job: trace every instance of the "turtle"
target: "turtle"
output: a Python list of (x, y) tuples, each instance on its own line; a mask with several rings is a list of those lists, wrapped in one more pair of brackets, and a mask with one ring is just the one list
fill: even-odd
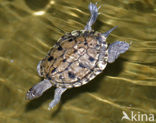
[(95, 4), (90, 2), (89, 6), (88, 7), (91, 15), (90, 16), (89, 20), (83, 30), (75, 30), (69, 33), (64, 34), (57, 42), (49, 51), (47, 55), (38, 63), (37, 68), (37, 69), (39, 76), (44, 78), (43, 81), (42, 81), (38, 83), (28, 90), (26, 95), (26, 99), (31, 100), (39, 97), (47, 90), (53, 86), (56, 87), (54, 94), (54, 98), (50, 103), (48, 109), (50, 110), (60, 102), (62, 94), (68, 89), (81, 86), (88, 83), (104, 70), (108, 62), (109, 63), (113, 63), (119, 56), (121, 54), (125, 52), (129, 49), (130, 45), (130, 44), (124, 41), (117, 41), (113, 43), (108, 45), (106, 41), (107, 38), (110, 34), (116, 27), (114, 27), (108, 31), (103, 33), (92, 30), (92, 26), (95, 22), (96, 21), (99, 14), (99, 10), (101, 6), (98, 7), (96, 2)]

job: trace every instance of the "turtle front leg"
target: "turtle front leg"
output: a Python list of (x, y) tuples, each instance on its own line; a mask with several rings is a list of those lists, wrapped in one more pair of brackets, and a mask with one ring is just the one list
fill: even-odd
[(54, 99), (50, 102), (48, 110), (52, 109), (55, 105), (59, 103), (62, 95), (67, 89), (68, 88), (66, 88), (59, 87), (55, 89)]
[(119, 56), (121, 54), (125, 52), (129, 49), (130, 45), (129, 43), (122, 41), (117, 41), (109, 45), (108, 50), (108, 63), (113, 63)]
[(99, 13), (98, 14), (98, 10), (99, 10), (101, 6), (97, 8), (96, 4), (98, 3), (95, 4), (91, 3), (90, 3), (88, 7), (90, 11), (91, 15), (91, 16), (88, 22), (87, 23), (86, 27), (85, 25), (85, 30), (89, 30), (88, 31), (92, 30), (91, 26), (95, 23), (96, 20)]
[(41, 69), (40, 68), (41, 62), (40, 60), (37, 66), (37, 71), (39, 76), (42, 77), (44, 76), (42, 75), (41, 74)]
[(44, 80), (38, 83), (28, 90), (27, 94), (26, 95), (26, 99), (31, 100), (39, 97), (47, 90), (51, 87), (52, 87), (52, 85), (49, 80)]

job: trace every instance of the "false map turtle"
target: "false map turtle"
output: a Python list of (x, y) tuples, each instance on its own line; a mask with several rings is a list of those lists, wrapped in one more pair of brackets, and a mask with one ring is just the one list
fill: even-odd
[(91, 14), (91, 16), (84, 29), (85, 30), (74, 31), (67, 33), (61, 37), (48, 53), (46, 57), (38, 63), (37, 69), (39, 76), (43, 77), (45, 79), (35, 85), (30, 89), (28, 91), (26, 95), (26, 98), (30, 100), (38, 97), (42, 95), (45, 91), (53, 86), (57, 87), (56, 88), (55, 91), (54, 98), (49, 105), (49, 109), (53, 108), (56, 104), (60, 102), (61, 96), (67, 89), (81, 86), (87, 83), (93, 79), (104, 70), (107, 64), (107, 63), (111, 63), (115, 61), (118, 57), (121, 54), (127, 51), (130, 45), (126, 42), (122, 41), (117, 41), (109, 45), (107, 44), (106, 40), (109, 35), (116, 27), (115, 27), (104, 33), (102, 33), (92, 30), (92, 28), (91, 27), (96, 20), (98, 15), (98, 11), (100, 7), (97, 7), (97, 4), (90, 3), (89, 5), (89, 9)]

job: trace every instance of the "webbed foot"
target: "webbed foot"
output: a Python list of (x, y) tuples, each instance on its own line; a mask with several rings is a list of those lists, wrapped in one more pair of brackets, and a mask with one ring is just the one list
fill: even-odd
[(98, 15), (99, 15), (98, 10), (99, 10), (101, 6), (97, 7), (97, 2), (96, 4), (90, 3), (88, 7), (90, 11), (91, 15), (91, 16), (86, 26), (85, 25), (85, 30), (89, 30), (88, 31), (92, 30), (91, 26), (94, 24), (96, 20)]
[(117, 41), (109, 45), (108, 50), (108, 61), (109, 63), (113, 63), (119, 56), (121, 54), (125, 52), (129, 49), (130, 45), (129, 43), (122, 41)]

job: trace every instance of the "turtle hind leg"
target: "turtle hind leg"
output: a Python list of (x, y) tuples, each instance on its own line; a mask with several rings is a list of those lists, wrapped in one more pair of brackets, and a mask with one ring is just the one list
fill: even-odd
[(113, 63), (119, 56), (121, 54), (125, 52), (129, 49), (130, 45), (129, 43), (122, 41), (117, 41), (109, 45), (108, 50), (108, 63)]
[(98, 14), (98, 10), (99, 10), (101, 6), (99, 7), (98, 8), (96, 4), (98, 4), (97, 3), (95, 4), (91, 3), (90, 3), (88, 7), (90, 11), (91, 15), (91, 16), (88, 22), (87, 23), (86, 27), (85, 25), (85, 30), (89, 30), (88, 31), (92, 30), (91, 26), (94, 24), (96, 20), (99, 13)]
[(50, 102), (48, 110), (52, 109), (55, 105), (59, 103), (62, 95), (67, 89), (68, 88), (63, 88), (59, 87), (55, 89), (54, 99)]

